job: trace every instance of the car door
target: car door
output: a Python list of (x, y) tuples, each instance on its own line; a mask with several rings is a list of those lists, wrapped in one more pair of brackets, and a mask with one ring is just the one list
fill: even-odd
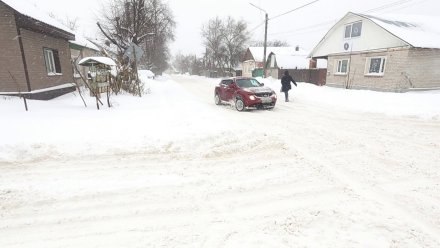
[(230, 93), (231, 89), (231, 85), (233, 81), (232, 79), (225, 79), (221, 81), (220, 86), (220, 96), (223, 101), (228, 101), (232, 98)]

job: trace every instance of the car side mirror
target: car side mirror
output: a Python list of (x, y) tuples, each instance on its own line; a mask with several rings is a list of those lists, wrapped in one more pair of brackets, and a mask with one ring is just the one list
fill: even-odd
[(261, 86), (264, 86), (264, 83), (261, 83)]

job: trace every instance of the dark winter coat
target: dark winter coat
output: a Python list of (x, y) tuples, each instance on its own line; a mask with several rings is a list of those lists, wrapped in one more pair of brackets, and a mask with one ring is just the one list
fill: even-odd
[(296, 87), (297, 85), (297, 84), (293, 78), (288, 74), (286, 76), (286, 74), (282, 77), (281, 82), (282, 85), (281, 92), (286, 92), (290, 90), (291, 88), (291, 83), (290, 85), (291, 81)]

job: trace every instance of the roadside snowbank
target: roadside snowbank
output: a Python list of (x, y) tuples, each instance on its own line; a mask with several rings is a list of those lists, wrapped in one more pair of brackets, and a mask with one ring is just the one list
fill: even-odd
[[(166, 77), (162, 77), (155, 80), (149, 79), (147, 74), (141, 71), (141, 79), (145, 82), (147, 94), (141, 98), (123, 94), (111, 97), (112, 108), (103, 107), (97, 111), (92, 97), (85, 95), (89, 107), (85, 108), (77, 93), (72, 93), (50, 101), (28, 101), (30, 112), (25, 112), (22, 100), (12, 97), (1, 97), (0, 112), (7, 121), (1, 123), (2, 137), (0, 144), (0, 162), (20, 162), (82, 156), (99, 156), (109, 154), (168, 153), (172, 150), (174, 154), (197, 156), (210, 156), (214, 153), (224, 152), (221, 144), (233, 144), (234, 140), (222, 140), (227, 136), (247, 140), (251, 143), (255, 143), (255, 130), (247, 130), (236, 123), (231, 123), (221, 117), (213, 110), (211, 105), (202, 105), (178, 83)], [(408, 116), (438, 120), (440, 115), (440, 91), (401, 93), (388, 93), (368, 91), (348, 90), (326, 87), (319, 87), (305, 83), (301, 83), (290, 92), (294, 102), (302, 102), (306, 104), (331, 106), (336, 111), (351, 110), (349, 111), (379, 113), (397, 116)], [(214, 86), (220, 80), (189, 76), (181, 76), (191, 80), (199, 80)], [(278, 92), (280, 82), (273, 79), (259, 79), (264, 83)], [(199, 141), (217, 137), (210, 149), (206, 149)], [(232, 135), (224, 135), (224, 133), (235, 133)]]
[[(336, 109), (342, 109), (359, 112), (378, 113), (393, 116), (403, 116), (428, 119), (440, 120), (440, 90), (432, 91), (422, 91), (401, 93), (385, 92), (381, 92), (366, 90), (348, 90), (339, 88), (324, 86), (320, 87), (312, 84), (304, 83), (299, 83), (297, 88), (294, 87), (290, 93), (295, 101), (304, 101), (310, 104), (321, 104), (334, 107)], [(264, 79), (258, 79), (278, 92), (280, 88), (280, 81), (272, 78)]]

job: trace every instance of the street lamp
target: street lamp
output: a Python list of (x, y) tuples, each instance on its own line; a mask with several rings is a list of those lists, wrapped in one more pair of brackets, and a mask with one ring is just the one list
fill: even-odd
[(266, 61), (267, 43), (267, 36), (268, 22), (269, 18), (268, 17), (268, 13), (263, 9), (251, 3), (249, 4), (256, 8), (264, 12), (265, 14), (265, 28), (264, 45), (263, 44), (264, 48), (263, 67), (263, 77), (266, 77)]

